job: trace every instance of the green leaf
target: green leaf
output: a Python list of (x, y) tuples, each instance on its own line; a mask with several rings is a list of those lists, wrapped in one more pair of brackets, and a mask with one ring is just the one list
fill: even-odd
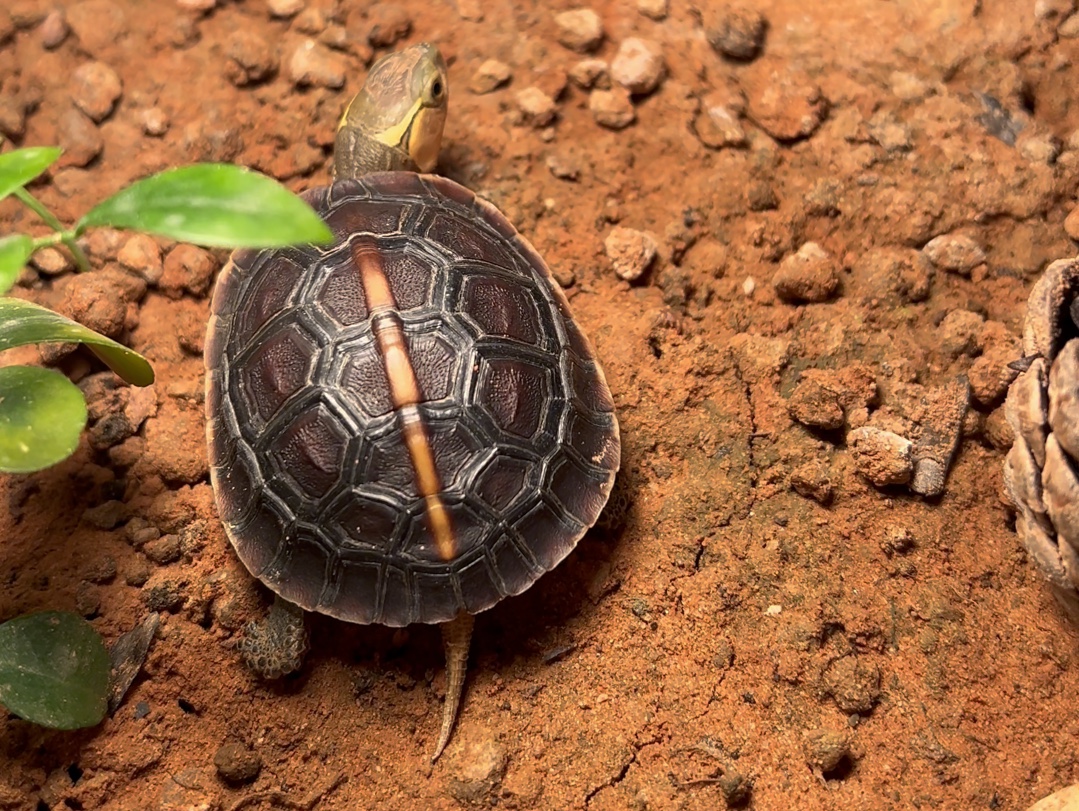
[(14, 284), (34, 249), (33, 240), (28, 236), (20, 234), (13, 234), (0, 239), (0, 295), (7, 292)]
[(128, 382), (139, 387), (153, 384), (154, 374), (149, 362), (139, 354), (100, 334), (43, 307), (14, 298), (0, 298), (0, 351), (26, 344), (44, 342), (83, 342), (115, 372)]
[(71, 455), (77, 447), (81, 433), (87, 422), (87, 407), (81, 391), (64, 375), (54, 370), (27, 366), (0, 367), (0, 472), (27, 473), (50, 467)]
[(74, 729), (95, 726), (105, 717), (110, 660), (101, 637), (85, 620), (70, 612), (42, 612), (15, 618), (0, 625), (0, 702), (17, 715), (32, 722), (59, 729)]
[(43, 172), (60, 156), (62, 149), (54, 147), (32, 147), (14, 150), (0, 155), (0, 199), (5, 198), (15, 190), (24, 186)]
[(256, 172), (227, 164), (196, 164), (163, 172), (132, 184), (93, 208), (77, 223), (76, 234), (91, 226), (107, 226), (139, 230), (201, 245), (217, 247), (273, 247), (306, 243), (327, 243), (333, 239), (330, 229), (308, 204), (271, 178)]

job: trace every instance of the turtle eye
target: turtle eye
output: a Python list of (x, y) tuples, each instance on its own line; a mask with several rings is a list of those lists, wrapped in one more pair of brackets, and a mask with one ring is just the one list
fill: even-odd
[(431, 84), (429, 88), (430, 97), (432, 101), (437, 102), (441, 100), (445, 91), (444, 83), (440, 77), (436, 77)]

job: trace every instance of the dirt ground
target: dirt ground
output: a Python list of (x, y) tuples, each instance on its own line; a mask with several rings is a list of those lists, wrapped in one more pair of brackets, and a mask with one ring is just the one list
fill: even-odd
[[(1049, 261), (1075, 254), (1065, 229), (1079, 177), (1079, 21), (1073, 0), (765, 0), (744, 4), (593, 0), (603, 40), (581, 18), (563, 31), (554, 17), (572, 5), (499, 0), (404, 0), (398, 5), (346, 0), (12, 1), (0, 9), (0, 128), (19, 145), (63, 144), (68, 152), (35, 193), (67, 222), (128, 181), (168, 166), (213, 159), (255, 166), (298, 190), (325, 183), (335, 123), (374, 55), (409, 41), (434, 40), (450, 61), (451, 110), (440, 170), (498, 204), (549, 261), (606, 368), (625, 438), (619, 510), (534, 588), (479, 617), (463, 714), (445, 757), (430, 765), (445, 687), (438, 629), (361, 627), (312, 619), (313, 651), (301, 675), (270, 686), (248, 674), (233, 647), (242, 626), (268, 603), (236, 560), (215, 517), (204, 447), (202, 343), (211, 281), (225, 256), (100, 231), (88, 241), (96, 272), (77, 276), (58, 256), (42, 256), (15, 291), (124, 339), (154, 362), (159, 381), (147, 393), (121, 388), (84, 354), (45, 353), (86, 387), (94, 420), (76, 456), (50, 471), (3, 480), (0, 620), (41, 608), (78, 609), (111, 641), (157, 610), (162, 623), (142, 673), (116, 713), (93, 731), (47, 732), (12, 717), (0, 718), (0, 809), (449, 809), (469, 805), (525, 809), (911, 809), (1020, 809), (1079, 778), (1079, 636), (1024, 555), (1002, 496), (1001, 463), (1010, 441), (1001, 406), (1031, 284)], [(868, 425), (904, 434), (945, 461), (959, 444), (941, 495), (918, 495), (858, 455)], [(0, 208), (0, 232), (39, 227), (11, 201)], [(635, 281), (641, 267), (618, 252), (654, 241), (658, 255)]]

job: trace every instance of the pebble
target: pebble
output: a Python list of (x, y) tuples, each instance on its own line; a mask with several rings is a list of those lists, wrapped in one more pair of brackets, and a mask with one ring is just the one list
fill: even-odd
[(495, 59), (488, 59), (481, 64), (473, 75), (469, 85), (470, 91), (478, 95), (487, 94), (508, 83), (512, 77), (512, 68), (507, 64)]
[(162, 780), (158, 803), (152, 811), (217, 811), (222, 807), (215, 784), (215, 779), (212, 772), (198, 768), (190, 768), (175, 774), (169, 774)]
[(973, 238), (962, 234), (944, 234), (931, 239), (922, 249), (927, 258), (938, 268), (964, 276), (969, 277), (973, 269), (986, 261), (985, 252)]
[(119, 75), (108, 65), (99, 61), (93, 61), (84, 64), (77, 68), (72, 77), (72, 98), (75, 104), (95, 122), (99, 123), (109, 116), (122, 92), (122, 85)]
[(40, 28), (41, 44), (46, 50), (51, 50), (60, 46), (70, 33), (70, 29), (68, 25), (62, 9), (54, 9), (47, 14)]
[(617, 276), (625, 281), (635, 281), (645, 273), (654, 261), (657, 251), (657, 246), (653, 237), (645, 232), (617, 225), (608, 234), (604, 243), (605, 251)]
[(814, 461), (802, 465), (792, 471), (790, 481), (791, 486), (794, 491), (803, 497), (810, 498), (824, 506), (828, 506), (834, 499), (835, 489), (830, 477), (827, 465), (818, 461)]
[(1070, 16), (1066, 19), (1058, 26), (1057, 31), (1058, 35), (1063, 38), (1070, 39), (1079, 38), (1079, 13)]
[(170, 121), (168, 115), (159, 107), (155, 106), (142, 111), (140, 115), (140, 121), (142, 126), (143, 132), (152, 137), (159, 137), (165, 134), (168, 130), (170, 126)]
[(258, 776), (262, 766), (261, 759), (257, 753), (240, 742), (227, 742), (220, 747), (214, 757), (214, 764), (218, 773), (225, 781), (235, 784), (241, 784), (250, 782)]
[(581, 170), (580, 163), (574, 156), (561, 152), (554, 152), (546, 157), (546, 166), (553, 176), (562, 180), (575, 181), (579, 179)]
[(908, 439), (892, 432), (869, 426), (863, 426), (850, 432), (847, 437), (847, 442), (853, 453), (854, 460), (857, 470), (873, 484), (880, 487), (909, 482), (913, 473), (913, 443)]
[(189, 11), (204, 13), (209, 11), (215, 8), (217, 4), (217, 0), (176, 0), (178, 6), (182, 9)]
[(231, 35), (226, 46), (226, 51), (229, 61), (225, 70), (226, 76), (232, 84), (238, 87), (262, 81), (271, 77), (278, 67), (278, 61), (275, 49), (267, 40), (250, 30), (239, 29)]
[(669, 4), (668, 0), (637, 0), (637, 8), (639, 13), (651, 19), (658, 21), (665, 19), (669, 11)]
[(560, 13), (555, 16), (554, 20), (558, 30), (556, 35), (559, 43), (573, 51), (584, 53), (593, 51), (603, 42), (604, 32), (602, 21), (596, 12), (587, 8), (579, 8)]
[(171, 249), (164, 261), (162, 274), (159, 283), (160, 288), (171, 298), (179, 298), (185, 291), (197, 297), (205, 296), (209, 290), (216, 264), (211, 254), (204, 249), (182, 242)]
[(717, 9), (711, 9), (704, 21), (706, 37), (713, 49), (722, 56), (739, 61), (750, 61), (757, 57), (762, 49), (768, 22), (758, 10), (742, 7), (721, 7)]
[(74, 266), (72, 261), (66, 253), (54, 247), (48, 246), (34, 252), (30, 261), (31, 265), (43, 275), (48, 276), (57, 276), (71, 270)]
[(832, 662), (823, 675), (824, 686), (827, 694), (831, 695), (840, 711), (849, 714), (868, 714), (878, 702), (881, 696), (880, 679), (880, 670), (875, 664), (865, 662), (855, 655), (848, 655)]
[(467, 805), (492, 805), (509, 763), (509, 754), (504, 746), (491, 736), (485, 736), (482, 740), (464, 745), (449, 767), (448, 793), (457, 801)]
[(543, 127), (551, 123), (556, 116), (558, 108), (554, 100), (538, 87), (533, 86), (520, 91), (516, 96), (516, 103), (525, 123), (537, 128)]
[(373, 47), (390, 47), (408, 35), (412, 28), (412, 20), (405, 8), (395, 3), (380, 2), (371, 5), (367, 14), (369, 29), (367, 39)]
[(656, 42), (639, 38), (628, 38), (621, 43), (617, 52), (611, 63), (610, 74), (613, 81), (627, 89), (632, 95), (645, 95), (654, 91), (659, 85), (665, 73), (666, 67), (660, 46)]
[(155, 239), (148, 234), (136, 233), (130, 236), (121, 248), (117, 255), (118, 262), (124, 267), (138, 274), (150, 284), (155, 285), (160, 282), (163, 271), (163, 266), (160, 247)]
[(1061, 147), (1060, 142), (1049, 132), (1036, 132), (1025, 137), (1021, 137), (1017, 145), (1020, 153), (1028, 162), (1046, 165), (1053, 165), (1060, 153)]
[(594, 87), (609, 88), (609, 66), (603, 59), (585, 59), (576, 63), (570, 70), (568, 76), (569, 80), (582, 89), (590, 89)]
[(1035, 0), (1034, 5), (1034, 15), (1036, 19), (1043, 20), (1061, 18), (1071, 13), (1075, 10), (1075, 0)]
[(65, 287), (63, 297), (58, 308), (62, 314), (110, 338), (117, 338), (125, 327), (128, 303), (119, 295), (113, 281), (102, 272), (93, 272), (74, 275)]
[(279, 18), (290, 18), (301, 12), (305, 6), (305, 0), (267, 0), (267, 7), (272, 17)]
[(338, 89), (344, 86), (348, 69), (347, 63), (343, 57), (311, 39), (306, 39), (295, 50), (289, 60), (289, 77), (296, 86), (317, 86), (332, 89)]
[(953, 361), (963, 355), (973, 357), (981, 353), (982, 349), (980, 339), (984, 324), (984, 317), (979, 313), (957, 307), (946, 314), (938, 328), (938, 345), (941, 353)]
[(826, 729), (816, 729), (806, 733), (803, 742), (803, 750), (807, 763), (811, 769), (825, 775), (836, 769), (850, 754), (849, 737), (844, 733)]
[(292, 26), (295, 30), (301, 33), (314, 36), (321, 34), (326, 29), (328, 22), (326, 12), (320, 8), (313, 7), (305, 9), (298, 14), (293, 21)]
[(782, 142), (790, 142), (808, 137), (816, 131), (826, 116), (828, 105), (819, 87), (798, 74), (791, 72), (773, 71), (755, 93), (749, 94), (748, 103), (754, 121), (775, 140)]
[(125, 13), (122, 7), (112, 0), (83, 0), (66, 7), (66, 20), (85, 51), (92, 55), (101, 52), (108, 52), (114, 50), (117, 42), (127, 34), (129, 29)]
[(0, 134), (13, 139), (19, 139), (25, 134), (26, 120), (26, 109), (12, 94), (2, 94), (0, 98)]
[(709, 95), (702, 100), (702, 108), (693, 120), (693, 132), (705, 147), (715, 149), (746, 146), (747, 142), (747, 135), (740, 121), (740, 116), (725, 104), (715, 102)]
[(1066, 217), (1063, 224), (1064, 229), (1069, 238), (1076, 242), (1079, 242), (1079, 205), (1076, 205)]
[(179, 535), (169, 534), (148, 542), (141, 549), (148, 559), (159, 565), (165, 565), (177, 561), (181, 557), (182, 551)]
[(112, 500), (85, 510), (82, 516), (82, 520), (92, 527), (103, 530), (111, 530), (123, 523), (127, 516), (127, 508), (125, 504), (116, 500)]
[(795, 254), (789, 255), (781, 262), (773, 278), (773, 286), (780, 299), (789, 303), (812, 302), (822, 302), (833, 296), (838, 289), (840, 280), (835, 262), (817, 243), (807, 242)]
[(634, 122), (636, 118), (635, 111), (631, 102), (629, 92), (621, 88), (614, 88), (610, 90), (597, 89), (591, 92), (589, 99), (589, 107), (595, 121), (600, 125), (610, 129), (619, 130), (628, 126)]
[(194, 409), (178, 409), (172, 411), (167, 418), (148, 419), (145, 424), (144, 435), (146, 442), (144, 461), (150, 469), (168, 483), (193, 484), (204, 480), (208, 474), (208, 465), (205, 442), (196, 441), (204, 432), (201, 411)]
[(64, 151), (55, 165), (59, 168), (69, 166), (84, 167), (91, 163), (101, 153), (104, 144), (102, 136), (95, 123), (75, 107), (71, 107), (61, 115), (57, 125), (57, 136), (59, 144)]

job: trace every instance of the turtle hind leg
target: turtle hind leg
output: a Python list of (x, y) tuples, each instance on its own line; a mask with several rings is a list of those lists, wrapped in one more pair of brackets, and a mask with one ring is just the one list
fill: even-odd
[(262, 678), (275, 679), (296, 671), (301, 667), (308, 648), (308, 638), (302, 609), (276, 595), (268, 615), (264, 619), (251, 622), (246, 626), (244, 636), (238, 647), (247, 666)]
[(459, 709), (463, 692), (470, 644), (474, 623), (473, 614), (461, 613), (455, 619), (441, 625), (447, 664), (447, 685), (442, 724), (438, 742), (431, 760), (435, 762), (442, 753), (449, 741)]

